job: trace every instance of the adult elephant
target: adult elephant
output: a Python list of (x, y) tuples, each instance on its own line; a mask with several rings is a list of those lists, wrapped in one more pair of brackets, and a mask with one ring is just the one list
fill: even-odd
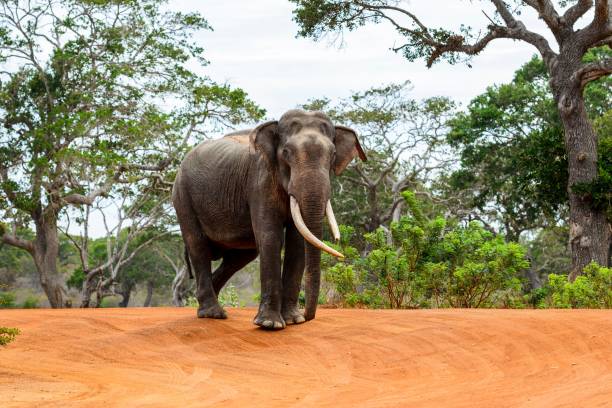
[[(330, 201), (330, 176), (332, 171), (338, 176), (354, 157), (366, 158), (354, 130), (334, 125), (324, 113), (292, 110), (284, 114), (279, 121), (266, 122), (253, 129), (230, 134), (220, 139), (203, 142), (186, 155), (177, 174), (173, 190), (173, 200), (186, 249), (186, 261), (195, 272), (197, 287), (198, 317), (226, 318), (226, 313), (218, 303), (217, 294), (232, 275), (260, 254), (261, 302), (254, 323), (267, 329), (283, 329), (286, 324), (299, 323), (315, 318), (320, 282), (320, 250), (338, 257), (343, 255), (321, 242), (322, 220), (326, 214), (335, 238), (340, 238)], [(298, 310), (298, 297), (304, 269), (306, 273), (305, 289), (306, 305), (304, 315)], [(212, 274), (210, 261), (223, 258), (221, 265)], [(284, 241), (285, 255), (281, 275), (281, 251)]]

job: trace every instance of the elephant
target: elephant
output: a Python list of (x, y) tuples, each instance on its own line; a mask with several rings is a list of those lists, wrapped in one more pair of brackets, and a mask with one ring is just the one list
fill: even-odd
[[(253, 323), (265, 329), (283, 329), (288, 324), (300, 324), (315, 317), (319, 294), (321, 249), (341, 259), (343, 255), (321, 241), (323, 218), (327, 218), (334, 237), (339, 240), (340, 235), (331, 204), (331, 172), (338, 176), (355, 157), (367, 160), (355, 131), (347, 127), (334, 125), (326, 114), (295, 109), (287, 112), (277, 121), (268, 121), (252, 129), (230, 133), (219, 139), (202, 142), (187, 154), (179, 167), (173, 187), (172, 199), (185, 246), (185, 257), (191, 275), (194, 271), (196, 279), (197, 317), (224, 319), (228, 316), (218, 302), (217, 295), (233, 274), (260, 255), (261, 301)], [(299, 310), (298, 298), (303, 274), (305, 273), (305, 313)], [(220, 266), (211, 273), (211, 261), (223, 258)], [(281, 252), (285, 250), (281, 268)]]

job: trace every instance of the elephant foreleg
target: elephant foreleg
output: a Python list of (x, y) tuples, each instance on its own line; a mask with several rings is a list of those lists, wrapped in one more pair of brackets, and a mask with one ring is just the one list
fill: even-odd
[[(281, 293), (282, 289), (281, 274), (281, 250), (283, 242), (283, 225), (279, 222), (273, 221), (254, 226), (260, 261), (261, 299), (258, 312), (254, 320), (255, 324), (266, 329), (283, 329), (286, 325), (281, 315)], [(256, 216), (255, 223), (259, 222)]]

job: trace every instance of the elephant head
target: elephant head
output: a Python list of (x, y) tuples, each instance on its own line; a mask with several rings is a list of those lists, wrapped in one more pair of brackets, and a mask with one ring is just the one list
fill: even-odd
[(305, 288), (306, 298), (305, 319), (310, 320), (315, 317), (320, 284), (320, 251), (323, 250), (337, 257), (344, 256), (321, 241), (323, 219), (326, 214), (334, 238), (338, 240), (341, 236), (333, 212), (330, 199), (331, 184), (330, 179), (332, 171), (337, 175), (341, 174), (353, 158), (357, 157), (366, 162), (366, 157), (360, 145), (355, 130), (341, 126), (334, 126), (329, 118), (322, 112), (307, 112), (299, 110), (291, 110), (283, 115), (279, 121), (270, 121), (259, 126), (250, 134), (250, 142), (268, 163), (269, 167), (277, 181), (289, 196), (291, 216), (296, 227), (305, 240)]

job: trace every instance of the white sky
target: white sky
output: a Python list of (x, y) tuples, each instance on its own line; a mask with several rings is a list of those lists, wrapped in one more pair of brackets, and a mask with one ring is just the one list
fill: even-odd
[[(199, 11), (209, 22), (215, 31), (199, 33), (195, 39), (206, 48), (204, 55), (212, 63), (200, 72), (219, 82), (226, 81), (247, 91), (251, 98), (267, 110), (269, 118), (278, 118), (283, 112), (312, 98), (325, 96), (334, 99), (350, 95), (352, 91), (364, 90), (372, 86), (409, 80), (414, 84), (414, 98), (444, 96), (465, 103), (494, 83), (508, 82), (512, 77), (513, 72), (536, 53), (535, 48), (525, 43), (506, 40), (496, 40), (479, 56), (474, 59), (470, 69), (463, 64), (452, 66), (444, 62), (437, 63), (432, 69), (427, 69), (424, 61), (409, 62), (388, 48), (402, 43), (389, 24), (368, 25), (346, 35), (341, 48), (327, 40), (316, 42), (309, 39), (295, 38), (298, 28), (292, 17), (293, 4), (286, 0), (198, 0), (170, 0), (170, 7), (175, 10)], [(488, 22), (482, 10), (493, 16), (489, 1), (441, 0), (414, 0), (405, 4), (420, 17), (424, 23), (456, 29), (461, 23), (484, 29)], [(530, 29), (541, 29), (543, 25), (534, 14), (524, 14), (521, 18)]]

